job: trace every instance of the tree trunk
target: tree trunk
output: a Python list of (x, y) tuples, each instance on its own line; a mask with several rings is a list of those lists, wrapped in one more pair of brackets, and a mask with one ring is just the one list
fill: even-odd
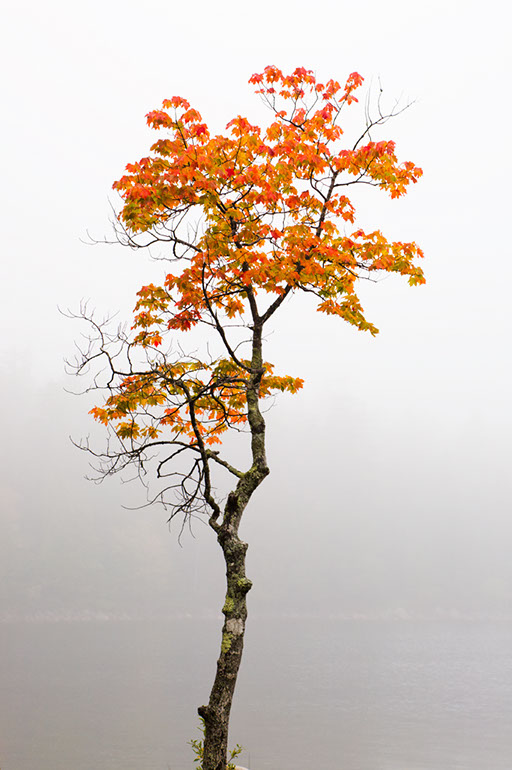
[(252, 585), (245, 573), (245, 558), (248, 545), (240, 540), (236, 531), (231, 527), (226, 528), (222, 527), (218, 534), (218, 541), (222, 548), (226, 564), (226, 573), (227, 587), (225, 601), (222, 611), (225, 617), (222, 633), (222, 640), (215, 678), (208, 705), (199, 707), (198, 712), (205, 722), (205, 734), (202, 770), (226, 770), (229, 721), (235, 687), (242, 656), (247, 612), (246, 595)]
[[(264, 370), (262, 360), (262, 322), (257, 313), (254, 300), (253, 316), (255, 320), (253, 328), (251, 374), (246, 393), (247, 401), (247, 413), (251, 434), (252, 467), (245, 473), (240, 474), (236, 489), (229, 494), (225, 505), (222, 523), (217, 522), (217, 512), (210, 520), (210, 524), (216, 532), (218, 541), (223, 551), (226, 567), (227, 590), (223, 611), (225, 618), (223, 627), (221, 649), (215, 678), (208, 705), (199, 707), (198, 712), (205, 722), (205, 733), (202, 770), (226, 770), (229, 720), (235, 687), (242, 656), (247, 611), (246, 596), (252, 585), (245, 573), (245, 559), (248, 546), (238, 536), (240, 521), (252, 495), (269, 473), (265, 450), (265, 422), (259, 407), (259, 388)], [(248, 297), (253, 297), (248, 289)]]

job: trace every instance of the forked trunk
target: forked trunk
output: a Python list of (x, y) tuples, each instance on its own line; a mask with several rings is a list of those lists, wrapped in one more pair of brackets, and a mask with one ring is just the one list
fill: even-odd
[(216, 674), (208, 705), (199, 707), (198, 712), (205, 722), (205, 732), (202, 770), (226, 770), (229, 722), (231, 708), (237, 678), (242, 656), (247, 612), (246, 595), (253, 583), (245, 576), (245, 559), (247, 544), (241, 541), (236, 532), (222, 529), (217, 535), (225, 557), (227, 586), (225, 602), (222, 610), (225, 617), (222, 633), (221, 651), (217, 663)]

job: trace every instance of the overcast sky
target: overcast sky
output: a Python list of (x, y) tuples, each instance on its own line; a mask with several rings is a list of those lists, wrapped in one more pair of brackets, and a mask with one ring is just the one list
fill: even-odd
[[(403, 200), (389, 201), (374, 189), (361, 200), (364, 222), (398, 240), (415, 240), (424, 249), (427, 286), (412, 288), (391, 278), (363, 289), (368, 318), (382, 330), (376, 339), (315, 313), (307, 303), (290, 304), (269, 338), (269, 357), (284, 372), (306, 378), (302, 394), (279, 402), (268, 417), (271, 475), (248, 513), (245, 534), (251, 541), (252, 574), (264, 587), (254, 600), (260, 609), (278, 611), (269, 578), (280, 580), (279, 602), (297, 611), (326, 591), (325, 609), (344, 611), (410, 603), (411, 607), (446, 605), (512, 612), (512, 569), (510, 565), (511, 335), (510, 154), (510, 12), (503, 2), (337, 2), (162, 2), (105, 1), (77, 5), (50, 0), (44, 4), (13, 2), (3, 15), (2, 70), (4, 74), (2, 136), (2, 287), (0, 346), (5, 429), (3, 478), (5, 513), (12, 524), (21, 515), (43, 531), (57, 533), (62, 515), (74, 516), (67, 501), (82, 498), (81, 521), (89, 515), (85, 499), (100, 505), (103, 490), (84, 493), (85, 460), (67, 444), (67, 433), (86, 431), (85, 404), (63, 393), (63, 360), (80, 330), (57, 312), (88, 297), (100, 312), (119, 309), (126, 318), (140, 285), (161, 276), (162, 266), (124, 248), (86, 245), (79, 239), (109, 237), (111, 186), (127, 164), (147, 153), (150, 137), (143, 116), (175, 93), (188, 98), (217, 132), (237, 113), (264, 121), (262, 106), (246, 80), (270, 63), (285, 70), (301, 66), (313, 69), (320, 79), (344, 79), (354, 70), (365, 76), (365, 88), (380, 81), (388, 99), (416, 100), (412, 107), (384, 128), (379, 138), (396, 138), (398, 156), (424, 167), (424, 177)], [(161, 511), (148, 514), (154, 524), (147, 550), (157, 549), (163, 564), (172, 549)], [(128, 499), (112, 489), (104, 493), (120, 527), (119, 501)], [(276, 541), (263, 543), (272, 525)], [(288, 555), (278, 564), (279, 547)], [(100, 526), (91, 513), (90, 528)], [(41, 478), (48, 482), (41, 498)]]

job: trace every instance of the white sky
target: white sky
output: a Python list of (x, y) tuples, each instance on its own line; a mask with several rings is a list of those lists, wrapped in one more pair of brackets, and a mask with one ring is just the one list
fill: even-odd
[(506, 187), (511, 160), (507, 149), (510, 117), (508, 14), (504, 3), (434, 2), (423, 5), (401, 2), (320, 3), (265, 2), (241, 7), (241, 3), (91, 2), (81, 8), (62, 2), (12, 4), (6, 15), (2, 49), (6, 114), (3, 121), (3, 282), (9, 286), (2, 303), (3, 323), (15, 336), (2, 335), (8, 361), (13, 353), (33, 361), (42, 376), (56, 377), (71, 331), (55, 312), (56, 305), (74, 305), (82, 296), (94, 298), (99, 307), (131, 306), (131, 295), (152, 269), (141, 257), (121, 250), (85, 247), (78, 240), (88, 229), (95, 235), (109, 234), (107, 197), (126, 164), (147, 152), (148, 138), (143, 115), (171, 94), (185, 95), (218, 130), (237, 112), (261, 116), (261, 106), (246, 81), (252, 73), (273, 62), (285, 69), (301, 65), (314, 69), (320, 77), (341, 79), (355, 69), (369, 81), (380, 77), (390, 99), (401, 95), (418, 100), (415, 106), (384, 131), (397, 139), (400, 156), (424, 166), (425, 176), (407, 198), (388, 206), (375, 195), (370, 205), (379, 207), (380, 225), (392, 236), (417, 240), (425, 249), (429, 288), (397, 301), (397, 313), (387, 317), (388, 292), (380, 286), (372, 319), (391, 336), (406, 318), (419, 347), (432, 341), (419, 339), (434, 326), (438, 331), (456, 328), (463, 339), (486, 336), (486, 348), (500, 346), (507, 321), (508, 251), (503, 234), (510, 202)]
[[(276, 432), (271, 444), (286, 476), (287, 492), (307, 474), (312, 478), (310, 498), (321, 478), (323, 506), (331, 509), (341, 498), (328, 490), (332, 480), (346, 469), (350, 500), (367, 499), (363, 479), (369, 482), (368, 505), (384, 496), (402, 511), (393, 521), (405, 522), (410, 513), (423, 531), (440, 497), (448, 501), (453, 533), (466, 531), (468, 518), (476, 522), (467, 557), (476, 552), (486, 517), (492, 515), (496, 534), (488, 548), (504, 549), (509, 537), (507, 506), (510, 496), (511, 289), (510, 204), (510, 13), (507, 3), (375, 1), (348, 2), (264, 0), (258, 3), (93, 1), (81, 6), (52, 0), (46, 3), (10, 3), (3, 12), (2, 71), (4, 75), (2, 137), (2, 289), (0, 350), (3, 378), (25, 380), (29, 389), (62, 379), (63, 357), (69, 352), (78, 328), (58, 315), (57, 306), (75, 308), (84, 296), (101, 310), (130, 310), (138, 286), (161, 275), (161, 267), (137, 252), (80, 243), (88, 229), (95, 237), (110, 236), (108, 198), (125, 165), (145, 154), (150, 140), (143, 116), (173, 94), (185, 96), (218, 131), (237, 113), (262, 119), (261, 106), (246, 80), (272, 62), (284, 69), (305, 66), (321, 77), (342, 80), (355, 69), (369, 82), (380, 77), (387, 96), (417, 99), (413, 107), (383, 130), (382, 138), (396, 138), (399, 157), (424, 167), (424, 177), (404, 199), (387, 203), (377, 191), (365, 199), (365, 218), (392, 238), (417, 241), (425, 250), (426, 287), (411, 289), (390, 279), (364, 290), (365, 306), (382, 333), (373, 340), (334, 320), (288, 310), (271, 340), (271, 358), (282, 371), (307, 378), (305, 394), (276, 406), (272, 423), (307, 453), (291, 452)], [(12, 393), (7, 415), (8, 431), (16, 431), (24, 409)], [(268, 495), (279, 493), (279, 476), (269, 481)], [(441, 538), (443, 515), (437, 512), (437, 532)]]

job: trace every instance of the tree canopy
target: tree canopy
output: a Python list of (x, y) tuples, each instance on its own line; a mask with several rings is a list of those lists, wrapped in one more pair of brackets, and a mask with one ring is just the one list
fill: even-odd
[[(359, 281), (385, 272), (405, 275), (411, 285), (425, 282), (417, 258), (424, 256), (416, 243), (389, 242), (379, 229), (367, 232), (356, 225), (356, 209), (347, 195), (352, 185), (376, 185), (396, 199), (423, 174), (411, 161), (398, 162), (393, 140), (372, 141), (371, 130), (387, 121), (393, 112), (370, 117), (352, 148), (343, 146), (342, 114), (357, 101), (356, 93), (364, 78), (352, 72), (344, 86), (333, 80), (320, 84), (311, 71), (300, 67), (288, 76), (272, 65), (249, 78), (275, 118), (264, 130), (239, 115), (227, 124), (225, 135), (212, 136), (200, 113), (180, 96), (165, 100), (161, 109), (147, 114), (147, 125), (164, 135), (151, 145), (151, 154), (126, 167), (126, 174), (113, 184), (124, 201), (119, 217), (121, 240), (133, 246), (167, 243), (169, 259), (180, 263), (179, 269), (167, 273), (161, 285), (148, 284), (139, 289), (130, 347), (145, 350), (149, 367), (112, 373), (108, 401), (92, 410), (95, 419), (114, 427), (118, 437), (131, 445), (123, 460), (141, 458), (141, 449), (165, 439), (181, 450), (186, 446), (204, 455), (208, 447), (220, 443), (223, 432), (247, 423), (247, 384), (253, 369), (250, 357), (244, 357), (238, 329), (268, 323), (287, 297), (302, 291), (316, 296), (318, 312), (337, 316), (360, 330), (376, 334), (378, 330), (366, 317), (357, 293)], [(224, 355), (213, 358), (162, 354), (166, 339), (176, 331), (186, 332), (200, 323), (212, 328), (222, 340)], [(272, 364), (263, 360), (258, 395), (264, 398), (278, 391), (297, 392), (303, 379), (275, 374)], [(111, 469), (122, 467), (118, 456)]]

